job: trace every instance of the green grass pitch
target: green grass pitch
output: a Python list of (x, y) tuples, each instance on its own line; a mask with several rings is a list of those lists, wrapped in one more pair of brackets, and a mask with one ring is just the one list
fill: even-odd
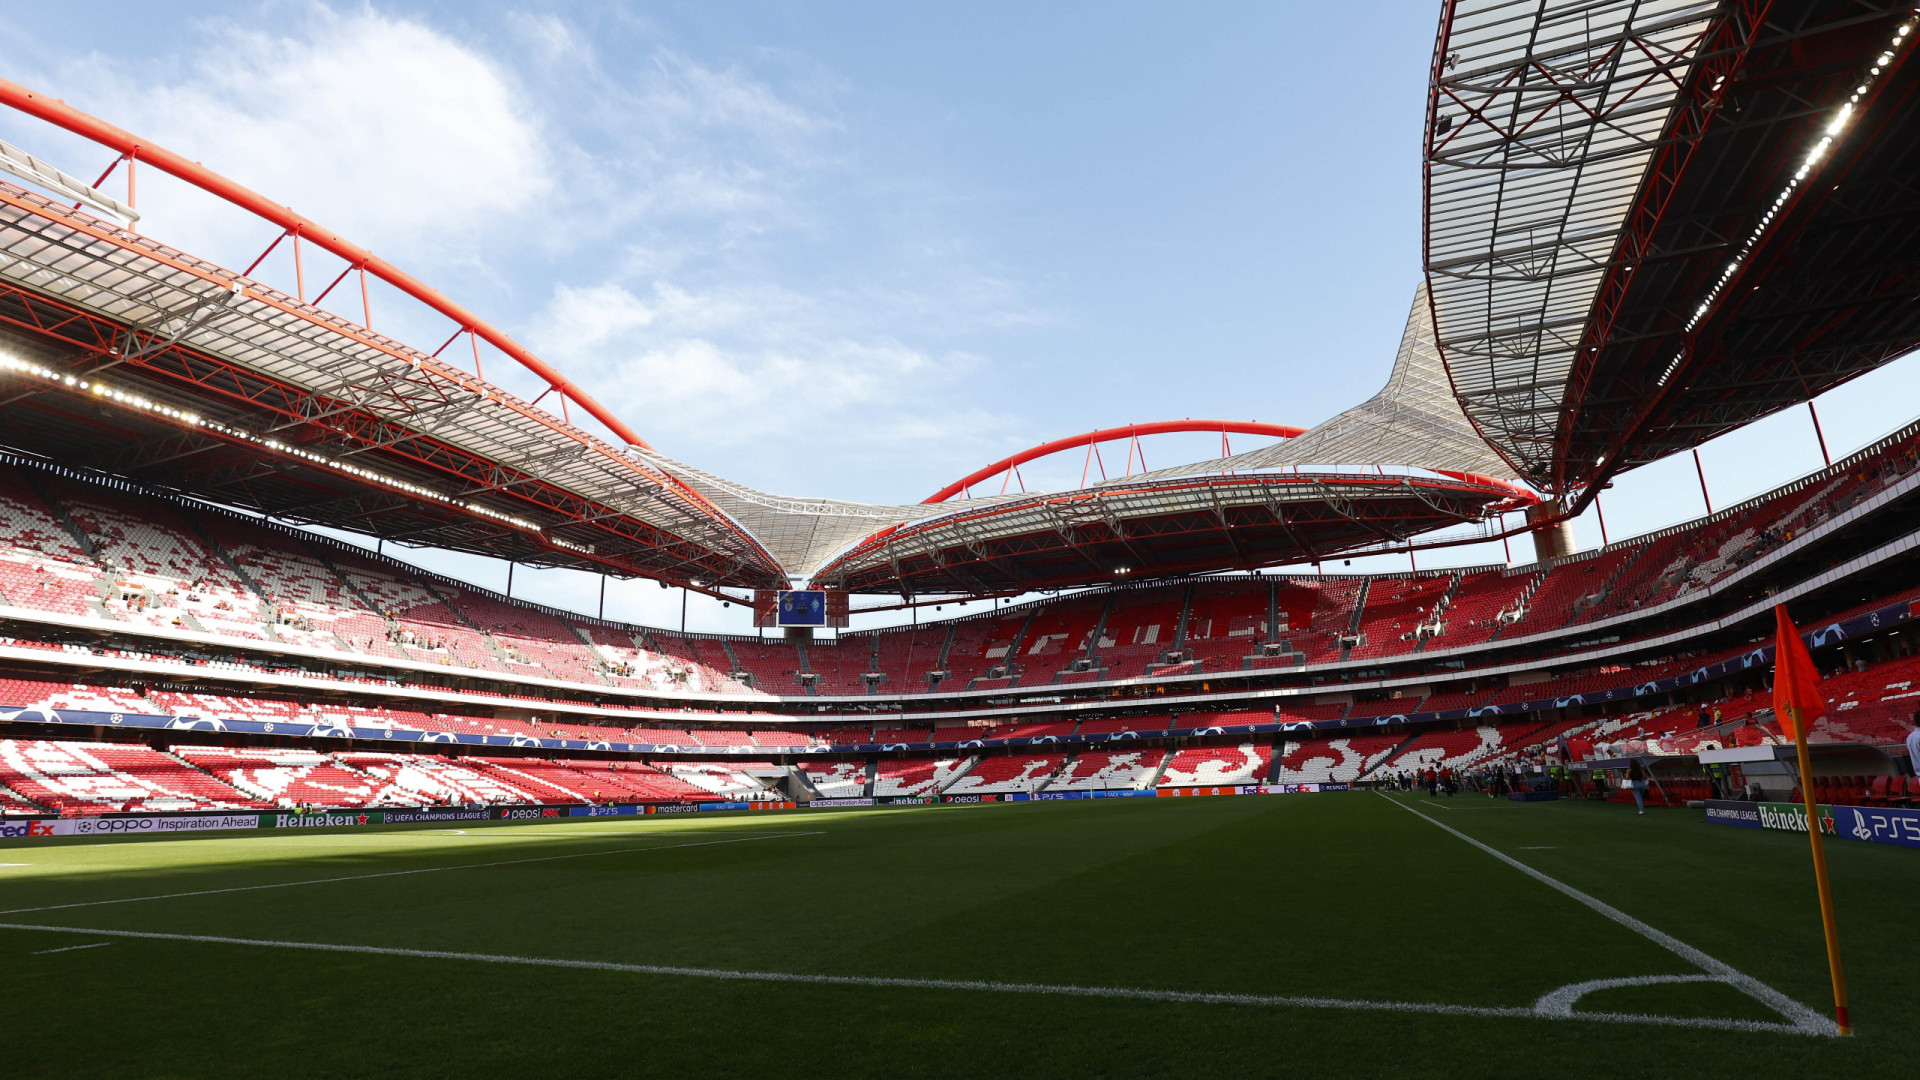
[[(0, 1072), (12, 1080), (40, 1077), (898, 1077), (1483, 1076), (1545, 1069), (1559, 1075), (1796, 1077), (1920, 1075), (1920, 852), (1849, 842), (1828, 844), (1858, 1036), (1847, 1040), (1782, 1029), (1790, 1018), (1633, 926), (1633, 920), (1825, 1016), (1831, 1002), (1805, 837), (1704, 825), (1700, 811), (1633, 812), (1620, 806), (1348, 794), (1133, 800), (593, 820), (552, 824), (306, 832), (148, 841), (36, 841), (0, 847), (0, 955), (5, 973)], [(1539, 1002), (1576, 983), (1649, 977), (1687, 979), (1599, 987), (1538, 1016)], [(1533, 877), (1463, 837), (1535, 869)]]

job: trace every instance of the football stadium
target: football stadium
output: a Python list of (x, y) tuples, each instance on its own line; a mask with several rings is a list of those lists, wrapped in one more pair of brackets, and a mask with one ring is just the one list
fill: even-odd
[[(485, 313), (314, 219), (46, 88), (0, 80), (0, 106), (83, 161), (0, 142), (0, 949), (8, 959), (7, 1076), (1050, 1076), (1489, 1075), (1516, 1069), (1660, 1076), (1898, 1076), (1916, 1065), (1920, 786), (1909, 750), (1920, 685), (1920, 419), (1833, 456), (1815, 399), (1920, 350), (1920, 7), (1863, 0), (1444, 0), (1425, 84), (1420, 251), (1395, 355), (1361, 358), (1380, 391), (1312, 426), (1138, 415), (1031, 446), (901, 505), (768, 493), (680, 460)], [(484, 584), (423, 566), (423, 551), (646, 585), (730, 604), (731, 633), (631, 623)], [(1734, 505), (1712, 505), (1700, 445), (1789, 411), (1818, 433), (1821, 467)], [(1674, 460), (1699, 473), (1703, 516), (1582, 548), (1571, 524), (1634, 470)], [(210, 262), (141, 220), (140, 188), (166, 182), (265, 238), (251, 266)], [(1029, 491), (1022, 468), (1051, 458), (1081, 472), (1077, 487)], [(1166, 465), (1171, 437), (1217, 441), (1217, 455)], [(1445, 566), (1470, 543), (1505, 560)], [(1260, 387), (1220, 387), (1222, 413)], [(437, 328), (403, 341), (371, 325)]]

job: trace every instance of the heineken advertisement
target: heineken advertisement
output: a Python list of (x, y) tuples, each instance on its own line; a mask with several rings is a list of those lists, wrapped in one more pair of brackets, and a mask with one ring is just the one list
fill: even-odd
[[(1920, 848), (1920, 811), (1889, 807), (1837, 806), (1821, 804), (1815, 808), (1824, 835), (1840, 838)], [(1706, 806), (1706, 820), (1710, 823), (1746, 828), (1805, 833), (1808, 827), (1805, 808), (1802, 804), (1765, 802), (1755, 803), (1711, 799)]]

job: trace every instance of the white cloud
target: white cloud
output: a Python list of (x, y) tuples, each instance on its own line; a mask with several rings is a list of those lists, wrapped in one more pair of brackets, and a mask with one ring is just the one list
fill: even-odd
[[(770, 286), (699, 295), (658, 281), (643, 297), (616, 283), (557, 289), (533, 336), (534, 346), (589, 385), (603, 388), (601, 398), (649, 434), (680, 445), (733, 446), (765, 438), (766, 426), (742, 418), (766, 417), (787, 403), (828, 425), (827, 439), (845, 443), (933, 441), (957, 435), (956, 423), (947, 416), (955, 385), (985, 366), (979, 358), (957, 352), (934, 354), (869, 327), (895, 321), (884, 313), (847, 311), (840, 297), (806, 295)], [(965, 424), (974, 433), (996, 426), (984, 413), (970, 409)]]
[[(554, 190), (553, 169), (535, 119), (507, 74), (482, 54), (421, 23), (364, 9), (341, 13), (313, 7), (287, 31), (267, 33), (216, 20), (205, 25), (208, 46), (172, 64), (173, 77), (155, 77), (152, 66), (126, 66), (95, 54), (66, 66), (59, 77), (84, 107), (250, 187), (353, 240), (382, 252), (473, 259), (489, 216), (519, 212)], [(179, 185), (148, 181), (143, 173), (141, 200), (146, 230), (204, 255), (259, 233), (258, 224)]]

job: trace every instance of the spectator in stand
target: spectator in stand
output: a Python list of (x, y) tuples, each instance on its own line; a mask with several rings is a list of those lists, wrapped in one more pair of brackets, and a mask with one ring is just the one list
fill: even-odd
[(1920, 711), (1916, 711), (1911, 719), (1915, 729), (1907, 735), (1905, 743), (1909, 755), (1910, 763), (1915, 775), (1920, 775)]
[(1704, 728), (1709, 726), (1712, 718), (1712, 714), (1709, 707), (1705, 702), (1698, 707), (1696, 728)]
[(1638, 759), (1631, 760), (1627, 773), (1627, 782), (1637, 806), (1637, 813), (1643, 815), (1645, 803), (1644, 799), (1647, 786), (1647, 776)]

